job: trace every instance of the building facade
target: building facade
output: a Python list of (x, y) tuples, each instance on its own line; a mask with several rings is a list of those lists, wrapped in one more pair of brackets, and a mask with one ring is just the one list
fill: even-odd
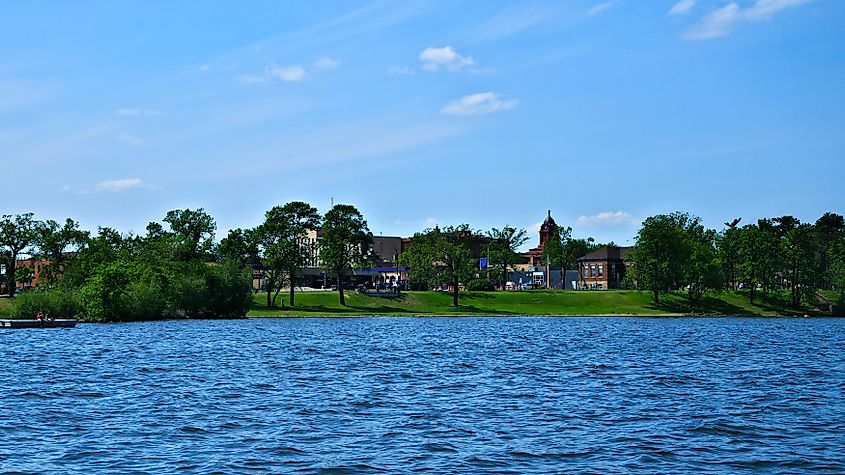
[(623, 288), (626, 272), (630, 264), (629, 256), (634, 247), (619, 247), (611, 246), (599, 249), (579, 258), (578, 263), (578, 288), (585, 290), (594, 290), (617, 289)]

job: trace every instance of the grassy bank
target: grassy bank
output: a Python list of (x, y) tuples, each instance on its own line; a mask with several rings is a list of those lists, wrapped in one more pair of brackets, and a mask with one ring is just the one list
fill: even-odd
[(660, 305), (653, 305), (650, 293), (634, 291), (528, 291), (524, 292), (465, 292), (461, 294), (461, 306), (457, 308), (451, 306), (451, 295), (441, 292), (406, 292), (400, 298), (390, 299), (362, 295), (352, 292), (346, 293), (347, 307), (339, 306), (337, 292), (301, 292), (296, 295), (296, 307), (269, 309), (265, 306), (266, 294), (254, 295), (254, 304), (248, 316), (296, 316), (419, 315), (632, 315), (653, 316), (686, 314), (767, 316), (805, 314), (819, 314), (809, 309), (794, 310), (790, 308), (784, 295), (762, 295), (754, 305), (750, 305), (746, 294), (738, 292), (713, 293), (703, 299), (700, 306), (692, 311), (682, 293), (675, 293), (662, 296)]
[(3, 297), (5, 298), (0, 298), (0, 318), (7, 318), (11, 316), (13, 308), (13, 303), (12, 299)]

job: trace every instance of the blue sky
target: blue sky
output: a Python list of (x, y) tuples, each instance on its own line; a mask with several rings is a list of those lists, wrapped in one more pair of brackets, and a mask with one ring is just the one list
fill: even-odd
[(375, 234), (408, 235), (431, 225), (467, 222), (476, 228), (523, 226), (533, 231), (550, 208), (558, 223), (601, 241), (630, 242), (643, 217), (682, 209), (701, 216), (711, 228), (740, 215), (746, 222), (787, 213), (812, 222), (825, 211), (843, 212), (845, 161), (845, 4), (836, 0), (653, 0), (514, 2), (473, 1), (407, 2), (206, 2), (202, 1), (88, 2), (5, 1), (0, 4), (0, 175), (6, 195), (0, 214), (34, 211), (40, 219), (73, 217), (89, 230), (103, 225), (138, 232), (173, 208), (204, 207), (217, 219), (221, 238), (229, 228), (257, 226), (267, 208), (293, 200), (306, 200), (325, 212), (333, 199), (360, 207)]

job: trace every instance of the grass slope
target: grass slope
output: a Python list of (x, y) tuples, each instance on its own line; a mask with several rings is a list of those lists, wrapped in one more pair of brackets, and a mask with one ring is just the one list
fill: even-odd
[(443, 292), (406, 292), (400, 298), (391, 299), (367, 296), (352, 292), (345, 293), (347, 304), (344, 308), (339, 305), (337, 292), (298, 292), (296, 298), (296, 307), (269, 309), (265, 306), (266, 294), (256, 294), (249, 316), (330, 316), (383, 315), (639, 315), (645, 316), (691, 314), (716, 315), (755, 315), (760, 316), (789, 315), (809, 313), (818, 314), (810, 309), (793, 310), (789, 308), (787, 299), (780, 295), (760, 296), (754, 306), (750, 305), (746, 294), (737, 292), (714, 293), (704, 298), (699, 307), (692, 312), (682, 292), (662, 296), (660, 305), (653, 305), (650, 293), (634, 291), (546, 291), (537, 290), (524, 292), (462, 292), (458, 309), (451, 306), (451, 295)]
[(4, 297), (5, 298), (0, 298), (0, 318), (7, 318), (12, 315), (13, 307), (13, 303), (12, 299)]

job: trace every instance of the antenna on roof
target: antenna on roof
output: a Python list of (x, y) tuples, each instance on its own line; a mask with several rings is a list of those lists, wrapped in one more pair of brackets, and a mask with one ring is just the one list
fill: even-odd
[(550, 219), (551, 215), (550, 212), (551, 214), (550, 208), (548, 211), (548, 216)]

